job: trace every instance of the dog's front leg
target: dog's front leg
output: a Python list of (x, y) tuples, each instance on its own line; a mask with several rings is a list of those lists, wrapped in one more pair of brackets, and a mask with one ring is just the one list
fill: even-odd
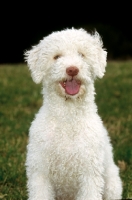
[(29, 178), (28, 176), (28, 180), (27, 187), (28, 185), (29, 196), (28, 200), (54, 200), (54, 193), (51, 185), (47, 177), (44, 177), (44, 175), (40, 173), (33, 173), (35, 174), (31, 174)]
[(96, 175), (90, 176), (91, 177), (84, 175), (81, 181), (80, 186), (79, 192), (78, 192), (76, 200), (103, 200), (102, 194), (104, 185), (104, 181), (102, 177), (100, 176), (97, 177)]
[(27, 153), (26, 166), (27, 182), (28, 196), (28, 200), (54, 200), (54, 191), (52, 187), (49, 178), (48, 167), (46, 164), (46, 160), (44, 163), (44, 157), (43, 159), (44, 154), (41, 153), (44, 152), (42, 148), (42, 145), (36, 142), (34, 141), (36, 140), (30, 140), (30, 143), (28, 144)]

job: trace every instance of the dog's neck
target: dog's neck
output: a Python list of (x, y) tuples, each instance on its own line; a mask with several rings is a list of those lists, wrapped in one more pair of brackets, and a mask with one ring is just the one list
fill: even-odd
[(66, 115), (72, 114), (74, 115), (78, 113), (78, 114), (82, 113), (83, 115), (86, 113), (95, 113), (97, 112), (97, 108), (95, 103), (94, 102), (94, 93), (95, 95), (94, 87), (92, 84), (91, 87), (89, 85), (88, 91), (82, 96), (80, 96), (76, 98), (66, 98), (68, 97), (57, 95), (59, 94), (52, 90), (51, 91), (47, 90), (44, 87), (43, 92), (44, 99), (43, 106), (44, 107), (46, 107), (46, 110), (53, 114), (57, 116), (58, 114), (61, 118), (61, 114)]

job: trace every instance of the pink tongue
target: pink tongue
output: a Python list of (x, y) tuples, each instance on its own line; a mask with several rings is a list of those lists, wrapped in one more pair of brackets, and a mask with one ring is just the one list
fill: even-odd
[(75, 80), (69, 80), (71, 81), (67, 81), (65, 86), (65, 90), (67, 94), (72, 95), (74, 95), (78, 93), (80, 88), (80, 83), (79, 83)]

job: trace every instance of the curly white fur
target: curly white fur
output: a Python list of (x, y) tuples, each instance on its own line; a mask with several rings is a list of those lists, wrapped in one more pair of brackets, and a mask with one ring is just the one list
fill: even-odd
[[(41, 41), (38, 45), (33, 47), (31, 50), (26, 52), (26, 59), (34, 81), (38, 83), (42, 82), (43, 86), (44, 103), (43, 104), (31, 125), (29, 135), (29, 143), (27, 147), (27, 155), (26, 166), (28, 181), (27, 185), (29, 196), (29, 200), (99, 200), (121, 199), (122, 189), (122, 184), (119, 175), (119, 170), (113, 160), (112, 148), (108, 134), (97, 112), (97, 108), (94, 99), (94, 81), (96, 77), (102, 78), (105, 72), (107, 54), (103, 47), (102, 41), (97, 31), (92, 35), (81, 29), (78, 30), (73, 28), (52, 33)], [(77, 70), (77, 74), (73, 73), (73, 77), (67, 73), (67, 69)], [(72, 87), (70, 90), (70, 95), (68, 87)], [(67, 86), (68, 82), (71, 86)], [(71, 83), (74, 78), (74, 82)]]

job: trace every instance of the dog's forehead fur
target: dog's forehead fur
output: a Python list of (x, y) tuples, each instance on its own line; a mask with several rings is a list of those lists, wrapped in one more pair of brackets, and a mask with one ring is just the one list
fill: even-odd
[[(73, 29), (68, 29), (51, 33), (50, 35), (44, 38), (40, 42), (40, 46), (43, 48), (41, 49), (46, 51), (50, 50), (54, 50), (52, 51), (58, 50), (63, 51), (61, 50), (66, 49), (68, 50), (68, 47), (70, 51), (74, 50), (82, 50), (87, 53), (88, 51), (92, 50), (91, 47), (93, 47), (93, 49), (98, 48), (102, 48), (102, 42), (101, 38), (97, 32), (96, 31), (93, 35), (87, 32), (83, 29), (77, 29), (71, 28)], [(54, 48), (53, 46), (52, 44), (54, 44)]]
[(81, 42), (85, 41), (86, 42), (87, 40), (91, 40), (93, 39), (91, 34), (87, 33), (84, 29), (65, 29), (65, 30), (54, 32), (49, 35), (46, 37), (45, 38), (45, 42), (50, 42), (51, 40), (55, 42), (61, 41), (62, 43), (62, 41), (67, 43), (68, 42)]

